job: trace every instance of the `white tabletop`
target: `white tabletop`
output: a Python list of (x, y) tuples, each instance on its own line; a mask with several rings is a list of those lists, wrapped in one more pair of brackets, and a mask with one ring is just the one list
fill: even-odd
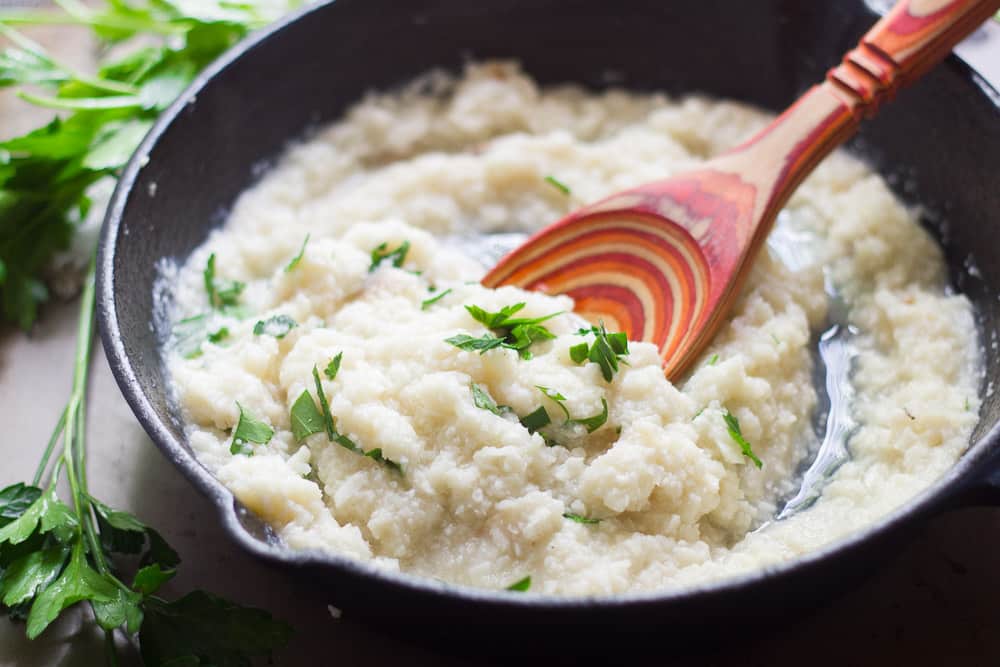
[[(687, 659), (684, 664), (743, 665), (854, 664), (1000, 664), (1000, 634), (995, 631), (1000, 608), (1000, 571), (995, 560), (1000, 551), (1000, 509), (973, 509), (954, 512), (928, 522), (904, 551), (860, 588), (835, 601), (820, 601), (814, 615), (759, 641), (717, 646), (709, 653)], [(450, 658), (397, 642), (351, 622), (349, 609), (341, 621), (333, 620), (326, 605), (336, 600), (292, 583), (286, 576), (260, 565), (231, 544), (216, 522), (213, 508), (166, 462), (144, 433), (120, 395), (98, 345), (95, 353), (90, 411), (90, 484), (93, 493), (110, 505), (127, 509), (160, 530), (184, 558), (179, 575), (165, 590), (166, 596), (177, 595), (202, 587), (247, 604), (263, 607), (292, 623), (297, 633), (294, 644), (275, 658), (278, 665), (338, 664), (343, 666), (483, 664), (483, 660)], [(30, 478), (39, 454), (68, 392), (76, 316), (75, 303), (49, 306), (30, 337), (11, 330), (0, 331), (0, 422), (6, 426), (0, 445), (0, 486)], [(23, 639), (23, 629), (0, 620), (0, 666), (103, 665), (101, 638), (75, 616), (57, 624), (33, 643)], [(962, 53), (993, 82), (1000, 83), (1000, 25), (995, 25), (962, 46)], [(11, 100), (0, 95), (0, 133), (5, 135), (37, 125), (45, 119), (36, 116), (13, 118)], [(86, 45), (49, 35), (37, 35), (78, 59), (86, 56)], [(648, 664), (662, 664), (670, 649), (665, 645), (663, 654)]]

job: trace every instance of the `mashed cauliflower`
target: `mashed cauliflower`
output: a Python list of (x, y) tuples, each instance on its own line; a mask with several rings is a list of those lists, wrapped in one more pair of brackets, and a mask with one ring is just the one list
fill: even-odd
[[(289, 547), (342, 554), (387, 568), (497, 590), (530, 575), (533, 592), (580, 595), (676, 587), (747, 571), (804, 553), (875, 520), (930, 484), (961, 456), (977, 418), (979, 353), (971, 306), (963, 296), (947, 292), (941, 251), (876, 173), (842, 151), (831, 156), (791, 199), (726, 324), (690, 374), (673, 384), (664, 378), (654, 346), (634, 341), (609, 382), (597, 363), (574, 363), (568, 349), (594, 340), (567, 297), (479, 286), (483, 240), (536, 230), (585, 202), (673, 173), (740, 141), (768, 120), (767, 115), (734, 102), (565, 87), (542, 89), (510, 63), (471, 64), (457, 80), (436, 73), (400, 92), (370, 95), (338, 122), (292, 149), (262, 181), (241, 196), (227, 222), (180, 268), (174, 287), (174, 332), (164, 351), (191, 445), (200, 459), (245, 505), (271, 524)], [(816, 337), (827, 325), (831, 289), (846, 299), (854, 346), (851, 457), (826, 484), (819, 503), (784, 520), (769, 521), (796, 489), (818, 441), (812, 425), (819, 402), (814, 375)], [(445, 339), (488, 332), (464, 306), (494, 311), (523, 302), (518, 318), (557, 315), (542, 323), (556, 338), (532, 343), (528, 360), (513, 349), (462, 350)], [(723, 417), (734, 415), (761, 468), (746, 455)], [(334, 439), (327, 432), (317, 381), (333, 417)], [(536, 430), (521, 422), (531, 413), (552, 422)], [(211, 256), (215, 276), (204, 277)]]

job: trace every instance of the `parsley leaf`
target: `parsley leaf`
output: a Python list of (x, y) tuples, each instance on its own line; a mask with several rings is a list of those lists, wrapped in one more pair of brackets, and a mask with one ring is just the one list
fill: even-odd
[(247, 656), (266, 656), (289, 640), (292, 632), (290, 627), (261, 610), (241, 607), (203, 591), (196, 591), (170, 603), (153, 596), (144, 602), (145, 619), (139, 632), (141, 655), (144, 663), (148, 665), (242, 667), (250, 664)]
[(590, 346), (586, 343), (580, 343), (569, 348), (570, 359), (577, 364), (581, 364), (588, 359), (589, 351)]
[(592, 433), (605, 424), (608, 417), (608, 405), (606, 399), (601, 399), (603, 408), (602, 412), (587, 418), (572, 418), (568, 409), (565, 405), (566, 397), (559, 392), (543, 386), (536, 385), (536, 388), (540, 390), (544, 395), (558, 405), (565, 415), (566, 419), (564, 424), (579, 424), (585, 427), (588, 433)]
[(298, 253), (295, 257), (292, 258), (284, 268), (284, 272), (288, 273), (295, 269), (302, 259), (307, 245), (310, 239), (310, 234), (307, 233)]
[(143, 596), (149, 596), (156, 593), (162, 585), (171, 580), (176, 574), (176, 570), (170, 569), (164, 570), (159, 563), (156, 563), (140, 568), (136, 573), (133, 581), (132, 588)]
[(719, 356), (716, 352), (707, 360), (706, 365), (707, 366), (714, 366), (719, 360)]
[(203, 275), (204, 283), (210, 306), (215, 309), (220, 310), (238, 305), (239, 298), (246, 285), (238, 281), (217, 282), (216, 277), (216, 256), (213, 252), (209, 257)]
[(532, 434), (551, 423), (551, 419), (544, 407), (539, 407), (535, 411), (520, 419), (520, 423)]
[(602, 397), (601, 401), (603, 408), (601, 413), (585, 418), (572, 419), (568, 422), (579, 424), (585, 427), (588, 433), (592, 433), (598, 429), (606, 423), (608, 418), (608, 405), (606, 399)]
[(453, 291), (452, 288), (448, 288), (448, 289), (441, 291), (434, 296), (422, 301), (421, 306), (421, 310), (427, 310), (433, 305), (439, 301), (447, 295)]
[(405, 262), (406, 256), (410, 248), (410, 241), (404, 241), (395, 249), (389, 252), (387, 243), (382, 243), (371, 251), (371, 263), (369, 268), (369, 272), (374, 272), (385, 260), (391, 260), (391, 265), (396, 268), (401, 268)]
[(254, 335), (269, 335), (275, 338), (280, 339), (284, 338), (291, 330), (298, 326), (294, 319), (284, 314), (278, 314), (266, 320), (261, 320), (256, 323), (253, 329)]
[(565, 415), (567, 423), (572, 420), (568, 409), (565, 405), (566, 397), (557, 391), (540, 385), (536, 385), (536, 388), (540, 390), (546, 397), (555, 402)]
[(528, 349), (533, 343), (556, 338), (542, 323), (560, 314), (559, 312), (536, 318), (515, 318), (514, 315), (527, 305), (523, 302), (503, 307), (499, 311), (491, 312), (475, 305), (465, 305), (466, 309), (475, 320), (485, 325), (491, 332), (477, 338), (464, 334), (457, 335), (444, 341), (466, 351), (478, 351), (482, 354), (489, 350), (501, 347), (518, 351), (522, 359), (530, 359), (532, 355)]
[(311, 435), (325, 431), (325, 421), (308, 390), (303, 390), (293, 405), (290, 412), (290, 419), (293, 434), (296, 440), (300, 442)]
[(554, 177), (550, 175), (544, 178), (545, 181), (554, 187), (567, 196), (571, 194), (571, 189), (566, 185)]
[(627, 363), (621, 358), (629, 353), (627, 336), (624, 332), (608, 333), (603, 323), (598, 327), (592, 327), (588, 329), (580, 329), (576, 334), (581, 335), (594, 334), (594, 341), (586, 350), (586, 356), (583, 355), (584, 349), (583, 344), (571, 347), (569, 352), (571, 359), (574, 363), (581, 364), (586, 360), (598, 365), (606, 382), (611, 382), (614, 373), (619, 371), (619, 363)]
[(375, 448), (367, 452), (360, 446), (348, 437), (338, 432), (336, 428), (336, 422), (331, 412), (322, 384), (317, 367), (313, 367), (313, 376), (321, 407), (323, 423), (329, 440), (352, 452), (372, 459), (386, 466), (403, 475), (403, 466), (384, 457), (380, 448)]
[(466, 334), (461, 334), (445, 339), (445, 342), (466, 351), (477, 351), (481, 354), (485, 354), (486, 351), (500, 347), (504, 345), (504, 339), (496, 337), (488, 333), (480, 337), (476, 338)]
[(34, 598), (37, 593), (47, 587), (61, 573), (70, 552), (63, 546), (58, 544), (39, 551), (33, 551), (11, 563), (3, 572), (0, 581), (1, 603), (9, 607), (13, 607)]
[(239, 421), (233, 433), (233, 438), (230, 449), (231, 453), (235, 455), (253, 456), (253, 449), (249, 443), (267, 444), (274, 435), (273, 429), (266, 423), (256, 419), (246, 412), (242, 405), (236, 403), (240, 413)]
[(316, 390), (320, 404), (321, 412), (324, 422), (324, 427), (329, 441), (334, 441), (336, 433), (334, 421), (322, 384), (317, 367), (314, 366), (312, 373)]
[(524, 592), (529, 590), (532, 582), (531, 576), (529, 575), (512, 584), (505, 589), (509, 591), (520, 592)]
[(563, 513), (563, 517), (578, 523), (591, 525), (600, 523), (602, 519), (592, 518), (586, 517), (578, 514), (570, 513)]
[(762, 462), (754, 453), (750, 444), (744, 437), (741, 431), (740, 425), (736, 417), (726, 410), (723, 415), (729, 435), (740, 447), (744, 455), (752, 460), (756, 467), (762, 468)]
[(342, 351), (333, 357), (324, 370), (325, 376), (331, 381), (335, 380), (340, 368), (343, 355)]
[(230, 330), (226, 327), (222, 327), (215, 332), (208, 334), (208, 341), (212, 343), (219, 343), (226, 339), (230, 336)]
[(42, 491), (38, 487), (26, 485), (22, 483), (17, 483), (0, 490), (0, 527), (20, 517), (42, 495)]
[(89, 600), (93, 602), (110, 602), (116, 597), (118, 590), (111, 580), (100, 574), (89, 565), (85, 553), (84, 542), (76, 541), (69, 563), (57, 580), (43, 590), (35, 599), (27, 619), (27, 635), (30, 640), (38, 637), (64, 609), (83, 600)]
[(505, 405), (498, 405), (486, 389), (487, 388), (472, 382), (471, 389), (474, 405), (478, 408), (488, 411), (498, 416), (502, 416), (513, 412), (512, 407)]

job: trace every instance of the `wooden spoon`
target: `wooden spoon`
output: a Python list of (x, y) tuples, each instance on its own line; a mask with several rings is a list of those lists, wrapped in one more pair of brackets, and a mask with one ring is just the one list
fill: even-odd
[(748, 141), (690, 171), (625, 191), (576, 211), (534, 235), (500, 261), (481, 282), (488, 287), (507, 285), (574, 297), (578, 314), (628, 334), (628, 338), (658, 344), (666, 376), (676, 378), (694, 361), (721, 325), (776, 217), (794, 190), (822, 159), (854, 133), (863, 117), (870, 116), (900, 87), (916, 79), (945, 57), (952, 47), (1000, 9), (1000, 0), (902, 0), (864, 36), (857, 47), (785, 112)]

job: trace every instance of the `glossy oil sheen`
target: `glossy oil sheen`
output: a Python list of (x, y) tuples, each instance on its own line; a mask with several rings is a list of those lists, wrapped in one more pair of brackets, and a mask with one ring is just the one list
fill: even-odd
[[(943, 480), (879, 525), (812, 555), (769, 571), (681, 593), (569, 599), (473, 590), (387, 573), (343, 558), (286, 552), (261, 523), (234, 504), (231, 495), (196, 462), (170, 412), (152, 321), (154, 265), (164, 255), (181, 262), (221, 221), (239, 193), (254, 183), (263, 166), (277, 160), (288, 141), (336, 118), (367, 90), (400, 84), (436, 65), (455, 70), (469, 58), (517, 58), (543, 84), (571, 81), (599, 89), (609, 84), (681, 94), (697, 91), (780, 110), (822, 76), (875, 20), (860, 1), (759, 0), (748, 4), (723, 0), (628, 0), (611, 4), (601, 0), (407, 0), (335, 0), (241, 48), (217, 65), (159, 122), (122, 179), (102, 235), (98, 276), (100, 330), (115, 375), (142, 424), (167, 457), (219, 505), (222, 522), (244, 549), (330, 592), (330, 602), (354, 617), (374, 618), (380, 627), (482, 654), (552, 651), (562, 655), (618, 650), (619, 634), (650, 630), (656, 644), (696, 642), (700, 635), (766, 626), (843, 589), (885, 558), (919, 518), (959, 502), (1000, 499), (1000, 492), (988, 482), (1000, 459), (995, 428), (1000, 409), (996, 395), (986, 396), (972, 449)], [(944, 244), (955, 287), (973, 299), (984, 331), (997, 329), (1000, 247), (994, 237), (1000, 210), (1000, 110), (997, 93), (952, 58), (864, 126), (853, 146), (884, 174), (897, 176), (912, 186), (912, 196), (933, 212), (931, 229)], [(987, 340), (987, 378), (1000, 377), (1000, 356)], [(601, 630), (582, 636), (551, 625), (597, 624)], [(515, 631), (498, 627), (514, 623), (533, 627)], [(979, 271), (965, 270), (970, 255)]]

